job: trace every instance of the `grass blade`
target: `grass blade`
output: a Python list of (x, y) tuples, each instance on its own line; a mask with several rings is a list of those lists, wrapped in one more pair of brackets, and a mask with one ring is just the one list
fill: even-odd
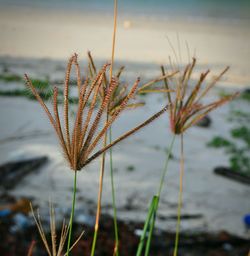
[(149, 209), (147, 217), (145, 221), (145, 222), (142, 234), (140, 238), (140, 240), (137, 251), (136, 256), (141, 256), (143, 250), (145, 239), (147, 234), (148, 228), (149, 225), (155, 209), (155, 204), (157, 200), (158, 202), (158, 199), (155, 195), (152, 199)]

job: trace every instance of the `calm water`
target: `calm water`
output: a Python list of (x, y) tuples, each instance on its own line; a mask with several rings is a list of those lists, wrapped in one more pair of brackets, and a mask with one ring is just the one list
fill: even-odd
[[(234, 19), (250, 19), (250, 0), (173, 0), (119, 0), (119, 10), (120, 14), (141, 15), (161, 16), (166, 16), (170, 17), (175, 16), (179, 16), (193, 18), (211, 18)], [(63, 9), (72, 11), (91, 12), (97, 12), (112, 13), (113, 0), (35, 0), (0, 0), (0, 7), (7, 6), (27, 7), (38, 8)]]

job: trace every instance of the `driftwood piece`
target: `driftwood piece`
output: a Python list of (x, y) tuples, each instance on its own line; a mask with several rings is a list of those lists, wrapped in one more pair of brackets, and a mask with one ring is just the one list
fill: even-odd
[(229, 168), (225, 167), (217, 167), (214, 169), (214, 173), (220, 175), (224, 176), (230, 179), (232, 179), (241, 183), (248, 185), (250, 185), (250, 177), (239, 172), (234, 171)]
[(11, 162), (6, 163), (0, 166), (0, 187), (2, 187), (5, 189), (11, 189), (17, 185), (20, 181), (23, 178), (28, 174), (35, 171), (43, 165), (49, 160), (46, 156), (41, 156), (43, 157), (38, 157), (26, 160), (17, 161)]

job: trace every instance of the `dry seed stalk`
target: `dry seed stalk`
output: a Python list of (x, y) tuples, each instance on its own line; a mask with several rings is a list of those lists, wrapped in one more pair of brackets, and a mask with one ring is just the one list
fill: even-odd
[[(120, 79), (121, 76), (124, 71), (125, 67), (121, 66), (118, 70), (115, 75), (115, 77), (117, 80), (118, 85), (117, 86), (114, 90), (111, 96), (111, 99), (107, 110), (109, 116), (112, 116), (125, 98), (126, 98), (129, 92), (128, 88), (128, 84), (121, 82)], [(153, 85), (161, 81), (165, 80), (174, 76), (179, 72), (177, 71), (170, 72), (172, 73), (162, 75), (156, 78), (149, 81), (137, 88), (136, 94), (130, 100), (135, 99), (138, 94), (153, 92), (174, 92), (174, 90), (169, 90), (169, 88), (151, 88)], [(94, 75), (96, 75), (97, 71), (95, 62), (91, 52), (88, 52), (88, 63), (89, 69), (91, 69), (88, 74), (91, 80), (95, 79), (94, 78)], [(103, 85), (99, 94), (100, 98), (104, 98), (107, 92), (108, 85), (110, 84), (110, 80), (108, 80), (106, 75), (105, 74)], [(126, 109), (132, 109), (143, 106), (145, 103), (141, 101), (138, 102), (136, 101), (133, 103), (127, 104), (125, 108)]]
[[(198, 122), (203, 118), (210, 112), (216, 108), (230, 101), (239, 95), (235, 93), (229, 96), (226, 96), (214, 102), (207, 105), (201, 105), (200, 101), (215, 85), (218, 80), (223, 76), (228, 69), (227, 67), (215, 78), (207, 85), (203, 91), (201, 91), (201, 87), (209, 72), (209, 69), (205, 72), (200, 74), (200, 77), (196, 84), (189, 95), (187, 95), (187, 90), (190, 79), (196, 63), (196, 59), (194, 57), (192, 63), (187, 65), (182, 74), (177, 81), (176, 90), (176, 95), (175, 99), (171, 99), (170, 94), (168, 97), (170, 105), (169, 109), (170, 115), (170, 121), (171, 129), (174, 134), (181, 134), (189, 128)], [(161, 67), (162, 74), (165, 74), (164, 67)], [(169, 86), (169, 83), (165, 82), (165, 86)]]
[[(180, 134), (181, 138), (181, 147), (180, 170), (179, 195), (178, 204), (178, 211), (177, 215), (178, 217), (176, 227), (176, 236), (175, 241), (174, 256), (177, 256), (178, 252), (179, 233), (180, 229), (183, 188), (184, 164), (184, 144), (183, 139), (185, 130), (186, 130), (196, 123), (211, 111), (216, 108), (228, 102), (234, 98), (239, 94), (237, 93), (223, 98), (219, 100), (204, 106), (200, 102), (200, 101), (216, 83), (228, 69), (228, 67), (219, 74), (212, 82), (208, 84), (204, 90), (200, 93), (201, 86), (203, 82), (206, 78), (209, 72), (209, 70), (201, 74), (199, 79), (191, 92), (189, 96), (187, 96), (187, 92), (188, 84), (190, 80), (192, 73), (196, 63), (196, 59), (193, 57), (193, 62), (185, 67), (183, 74), (179, 78), (174, 80), (176, 87), (176, 94), (173, 100), (169, 92), (167, 92), (167, 96), (169, 104), (170, 120), (171, 129), (174, 134), (173, 140), (170, 147), (172, 149), (173, 144), (176, 134)], [(145, 255), (148, 255), (150, 246), (151, 238), (153, 230), (154, 224), (154, 218), (152, 221), (148, 239), (146, 251)], [(161, 192), (163, 183), (167, 170), (168, 156), (161, 180), (157, 196), (160, 197)], [(164, 87), (168, 90), (171, 81), (164, 79)], [(163, 66), (161, 66), (162, 75), (166, 74)], [(158, 207), (156, 204), (155, 215)], [(142, 248), (142, 246), (137, 248), (138, 250)], [(141, 252), (140, 250), (138, 256)]]
[[(192, 63), (187, 65), (182, 75), (177, 79), (176, 90), (177, 88), (175, 99), (171, 99), (170, 93), (168, 94), (170, 118), (170, 123), (171, 129), (173, 133), (181, 136), (181, 149), (180, 172), (179, 192), (177, 220), (176, 228), (176, 232), (174, 252), (174, 256), (178, 256), (178, 248), (180, 228), (181, 216), (181, 211), (183, 198), (183, 187), (184, 165), (184, 141), (183, 143), (184, 132), (189, 128), (194, 125), (206, 116), (210, 112), (215, 109), (232, 100), (239, 95), (235, 93), (229, 96), (224, 97), (218, 100), (206, 105), (202, 105), (200, 101), (215, 85), (219, 80), (227, 71), (230, 67), (227, 67), (215, 78), (207, 85), (203, 91), (201, 91), (201, 87), (207, 76), (210, 71), (208, 70), (205, 72), (200, 74), (200, 77), (196, 84), (189, 95), (187, 95), (187, 90), (188, 86), (191, 76), (196, 64), (196, 60), (194, 57)], [(162, 72), (163, 76), (165, 74), (164, 67), (161, 67)], [(165, 85), (168, 89), (169, 84), (165, 79)]]
[[(34, 210), (32, 206), (32, 204), (30, 204), (31, 210), (32, 215), (34, 219), (40, 235), (46, 250), (49, 256), (60, 256), (64, 255), (63, 252), (64, 247), (69, 230), (69, 226), (66, 225), (64, 219), (62, 225), (60, 238), (58, 247), (56, 243), (57, 242), (56, 235), (55, 213), (52, 203), (51, 205), (50, 203), (50, 222), (51, 242), (52, 247), (51, 249), (48, 242), (42, 225), (40, 215), (38, 210), (37, 213), (37, 218), (35, 215)], [(70, 252), (73, 248), (82, 237), (84, 233), (84, 231), (83, 231), (71, 247)], [(31, 248), (33, 248), (32, 245)]]
[(33, 254), (33, 252), (36, 242), (33, 240), (30, 245), (29, 248), (27, 256), (32, 256)]
[(88, 159), (85, 164), (86, 165), (94, 159), (96, 158), (104, 152), (126, 138), (152, 122), (156, 119), (166, 111), (168, 111), (167, 110), (169, 106), (166, 106), (160, 111), (155, 114), (150, 118), (138, 126), (132, 129), (118, 138), (108, 145), (102, 149), (97, 152)]
[[(54, 108), (53, 106), (54, 117), (51, 113), (32, 84), (32, 82), (26, 74), (25, 75), (26, 83), (38, 101), (45, 111), (50, 121), (54, 128), (66, 158), (72, 170), (76, 171), (80, 170), (94, 159), (113, 145), (108, 145), (97, 152), (91, 155), (93, 151), (111, 125), (125, 108), (128, 104), (128, 101), (135, 95), (139, 82), (139, 78), (135, 83), (125, 98), (121, 101), (119, 106), (117, 107), (109, 121), (105, 122), (100, 131), (97, 131), (97, 127), (101, 127), (101, 120), (104, 115), (104, 110), (109, 103), (112, 102), (111, 96), (113, 92), (118, 85), (118, 81), (113, 80), (110, 87), (108, 88), (104, 98), (99, 106), (97, 102), (97, 94), (101, 86), (104, 82), (104, 75), (109, 64), (104, 65), (89, 85), (87, 79), (84, 84), (82, 82), (79, 71), (76, 72), (79, 90), (79, 98), (77, 114), (74, 124), (72, 134), (70, 137), (68, 110), (68, 105), (70, 74), (72, 65), (76, 65), (78, 71), (78, 66), (77, 55), (75, 54), (70, 58), (66, 72), (64, 91), (64, 126), (62, 126), (58, 110), (58, 89), (54, 88)], [(87, 109), (87, 102), (91, 99), (93, 100), (89, 109)], [(116, 141), (121, 141), (127, 137), (123, 135)], [(98, 106), (97, 114), (95, 116), (93, 109)], [(91, 120), (94, 120), (92, 126), (88, 129)], [(129, 131), (129, 135), (133, 133)], [(83, 115), (86, 118), (83, 120)]]
[[(99, 95), (99, 96), (102, 101), (108, 92), (109, 94), (108, 88), (112, 81), (110, 80), (116, 80), (117, 84), (117, 85), (112, 92), (110, 96), (110, 100), (108, 105), (106, 109), (108, 116), (111, 117), (119, 107), (124, 100), (127, 96), (129, 92), (127, 84), (123, 83), (120, 81), (120, 77), (125, 68), (123, 65), (122, 67), (120, 67), (118, 71), (114, 77), (108, 79), (106, 73), (104, 76), (103, 86), (100, 88)], [(95, 74), (96, 76), (96, 66), (93, 58), (91, 53), (89, 51), (88, 53), (88, 58), (89, 64), (88, 64), (91, 69), (91, 70), (88, 75), (89, 75), (92, 80)], [(132, 109), (144, 105), (144, 102), (137, 102), (135, 103), (131, 103), (126, 105), (125, 109)], [(131, 99), (132, 101), (132, 96)]]

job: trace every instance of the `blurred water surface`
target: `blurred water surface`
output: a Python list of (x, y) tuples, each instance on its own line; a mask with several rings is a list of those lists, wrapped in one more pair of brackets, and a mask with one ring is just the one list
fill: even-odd
[[(121, 13), (126, 14), (144, 16), (155, 16), (168, 17), (177, 16), (186, 17), (194, 19), (199, 18), (216, 18), (229, 20), (236, 19), (234, 20), (250, 19), (250, 0), (185, 0), (187, 1), (179, 0), (125, 0), (119, 0), (119, 7)], [(30, 7), (35, 8), (64, 9), (69, 11), (92, 12), (112, 13), (113, 0), (71, 0), (73, 1), (62, 0), (0, 0), (0, 6), (15, 6), (25, 8)]]

